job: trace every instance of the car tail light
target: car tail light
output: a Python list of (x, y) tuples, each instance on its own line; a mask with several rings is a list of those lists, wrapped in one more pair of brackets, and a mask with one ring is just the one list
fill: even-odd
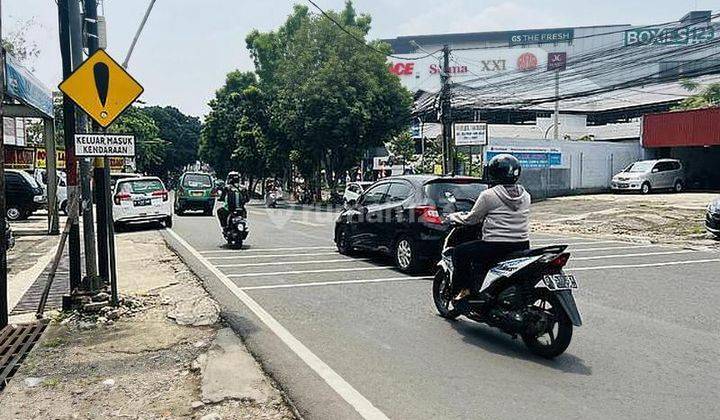
[(442, 224), (443, 222), (436, 207), (434, 206), (420, 206), (415, 208), (417, 219), (420, 221), (431, 224)]
[(155, 197), (162, 197), (163, 201), (167, 201), (168, 199), (168, 191), (164, 190), (160, 190), (152, 193), (152, 196)]
[(131, 199), (131, 195), (127, 193), (119, 193), (114, 196), (114, 201), (116, 205), (120, 205), (122, 201), (129, 200)]
[(548, 264), (554, 267), (560, 268), (564, 267), (567, 263), (569, 259), (570, 255), (569, 253), (562, 253), (549, 261)]

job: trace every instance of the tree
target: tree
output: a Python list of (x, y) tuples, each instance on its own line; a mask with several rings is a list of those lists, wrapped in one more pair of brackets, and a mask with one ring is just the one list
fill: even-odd
[(394, 157), (397, 162), (402, 163), (403, 167), (407, 164), (414, 163), (416, 155), (415, 142), (410, 133), (406, 131), (397, 136), (394, 137), (386, 146), (390, 155)]
[(201, 123), (199, 118), (192, 116), (185, 115), (176, 108), (169, 106), (164, 107), (153, 106), (138, 109), (152, 119), (159, 130), (160, 135), (164, 141), (168, 142), (161, 168), (162, 176), (177, 175), (186, 165), (195, 163), (198, 159), (198, 148), (200, 137)]
[(681, 81), (682, 86), (688, 91), (694, 93), (693, 95), (683, 100), (675, 109), (682, 110), (687, 110), (704, 108), (716, 106), (720, 106), (720, 83), (713, 83), (703, 86), (694, 81), (685, 79)]
[(311, 14), (305, 6), (295, 6), (294, 11), (277, 31), (265, 33), (254, 31), (247, 37), (247, 44), (255, 63), (260, 88), (266, 95), (270, 122), (266, 133), (268, 142), (288, 156), (293, 151), (294, 162), (306, 180), (314, 181), (314, 188), (319, 189), (318, 179), (324, 169), (326, 184), (334, 190), (338, 178), (357, 163), (367, 148), (381, 145), (403, 131), (408, 126), (411, 101), (411, 94), (402, 87), (398, 78), (387, 71), (385, 52), (389, 54), (389, 46), (378, 43), (369, 44), (372, 49), (358, 42), (367, 36), (371, 21), (370, 16), (357, 14), (350, 0), (340, 13), (329, 11), (329, 15), (354, 36), (349, 35), (324, 16)]
[(165, 176), (164, 167), (164, 161), (169, 143), (160, 138), (160, 130), (151, 117), (140, 108), (134, 106), (127, 109), (111, 126), (110, 132), (122, 134), (131, 134), (135, 136), (136, 144), (136, 165), (139, 172), (146, 173), (150, 175)]
[(2, 42), (2, 46), (7, 52), (11, 54), (21, 63), (28, 66), (32, 72), (34, 70), (32, 63), (40, 54), (39, 46), (34, 42), (28, 41), (27, 34), (37, 24), (33, 18), (23, 22), (18, 22), (16, 29), (3, 36)]

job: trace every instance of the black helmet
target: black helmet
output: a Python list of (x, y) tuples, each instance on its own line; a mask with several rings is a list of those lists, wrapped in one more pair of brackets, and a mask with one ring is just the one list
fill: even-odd
[(226, 184), (239, 184), (240, 180), (240, 178), (239, 173), (235, 171), (232, 171), (228, 173)]
[(491, 158), (486, 168), (486, 178), (489, 183), (493, 185), (508, 185), (517, 183), (521, 173), (521, 164), (515, 156), (508, 154), (500, 154)]

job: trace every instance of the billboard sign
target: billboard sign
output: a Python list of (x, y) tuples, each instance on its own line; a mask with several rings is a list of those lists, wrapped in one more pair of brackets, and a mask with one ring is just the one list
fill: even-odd
[(46, 87), (28, 70), (19, 63), (15, 57), (5, 52), (6, 94), (18, 101), (35, 109), (50, 118), (54, 118), (54, 111), (51, 91)]
[(486, 123), (455, 123), (453, 126), (453, 138), (454, 136), (456, 146), (478, 146), (487, 145), (488, 141), (488, 128)]
[(556, 148), (528, 147), (516, 147), (492, 146), (485, 152), (485, 159), (488, 161), (498, 154), (510, 154), (516, 157), (520, 161), (522, 168), (546, 168), (562, 166), (562, 154), (560, 150)]
[(711, 41), (718, 37), (718, 31), (712, 26), (701, 26), (697, 27), (682, 27), (678, 28), (668, 27), (660, 27), (650, 28), (646, 27), (627, 30), (624, 34), (624, 40), (625, 46), (665, 45), (666, 46), (694, 45)]
[(548, 52), (547, 66), (547, 70), (550, 71), (556, 70), (561, 71), (566, 69), (567, 63), (567, 52)]
[(564, 29), (530, 30), (510, 32), (508, 41), (510, 46), (525, 45), (569, 42), (571, 42), (574, 38), (574, 28), (566, 28)]

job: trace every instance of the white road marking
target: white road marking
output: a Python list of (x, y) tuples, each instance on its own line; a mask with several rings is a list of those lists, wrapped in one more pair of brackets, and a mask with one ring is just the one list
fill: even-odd
[(356, 410), (360, 416), (366, 419), (381, 420), (389, 418), (376, 407), (338, 374), (296, 338), (281, 324), (244, 291), (231, 281), (228, 276), (224, 274), (177, 234), (171, 228), (166, 231), (210, 271), (273, 332), (277, 336), (302, 360), (314, 371), (342, 398)]
[(367, 261), (367, 259), (362, 259), (342, 258), (344, 259), (322, 260), (298, 261), (282, 261), (257, 263), (237, 264), (220, 264), (215, 267), (222, 268), (232, 268), (251, 267), (268, 266), (289, 265), (312, 264), (340, 263), (344, 263), (358, 261)]
[(243, 287), (240, 289), (245, 291), (252, 290), (279, 289), (290, 288), (305, 287), (322, 286), (337, 285), (360, 284), (404, 281), (417, 280), (430, 280), (434, 277), (418, 277), (406, 276), (404, 277), (399, 277), (375, 279), (355, 280), (340, 281), (318, 282), (301, 283), (258, 286)]
[(693, 253), (698, 252), (691, 250), (681, 250), (677, 251), (668, 251), (643, 253), (627, 254), (606, 255), (574, 258), (570, 259), (574, 261), (591, 260), (595, 260), (613, 258), (618, 258), (639, 257), (661, 255), (671, 255)]
[(333, 246), (316, 246), (314, 247), (299, 247), (277, 248), (259, 248), (255, 249), (253, 248), (237, 250), (228, 249), (224, 249), (210, 250), (199, 251), (199, 253), (204, 255), (214, 253), (235, 253), (239, 255), (252, 252), (269, 252), (292, 251), (312, 250), (333, 249), (337, 248)]
[(278, 276), (283, 275), (313, 274), (321, 273), (336, 272), (370, 271), (375, 270), (385, 270), (392, 269), (392, 267), (387, 267), (370, 266), (366, 267), (337, 269), (302, 270), (298, 271), (266, 272), (260, 272), (236, 274), (228, 274), (227, 276), (231, 278), (256, 277)]
[(668, 266), (683, 265), (694, 264), (711, 263), (720, 262), (720, 259), (705, 259), (703, 260), (698, 260), (680, 261), (656, 263), (637, 264), (625, 265), (616, 265), (604, 266), (588, 267), (570, 268), (566, 268), (565, 271), (591, 271), (596, 270), (617, 269), (640, 268), (644, 268)]
[(530, 240), (531, 246), (540, 245), (540, 246), (557, 245), (563, 245), (576, 246), (583, 245), (606, 244), (620, 243), (622, 244), (633, 245), (633, 243), (629, 242), (616, 241), (612, 240), (592, 241), (577, 242), (573, 242), (566, 240), (558, 239), (560, 240), (556, 240), (544, 242)]
[(604, 251), (613, 250), (634, 249), (651, 248), (655, 247), (662, 248), (669, 248), (661, 245), (652, 244), (650, 245), (642, 245), (624, 246), (606, 247), (594, 248), (572, 249), (568, 250), (573, 253), (578, 252)]
[(298, 220), (292, 220), (289, 222), (306, 226), (315, 227), (321, 227), (328, 226), (328, 224), (324, 224), (309, 222)]
[(212, 260), (225, 260), (248, 259), (253, 259), (276, 258), (283, 258), (303, 256), (323, 256), (340, 255), (336, 252), (323, 252), (319, 253), (302, 253), (280, 254), (269, 254), (253, 255), (231, 256), (206, 256), (207, 259)]

